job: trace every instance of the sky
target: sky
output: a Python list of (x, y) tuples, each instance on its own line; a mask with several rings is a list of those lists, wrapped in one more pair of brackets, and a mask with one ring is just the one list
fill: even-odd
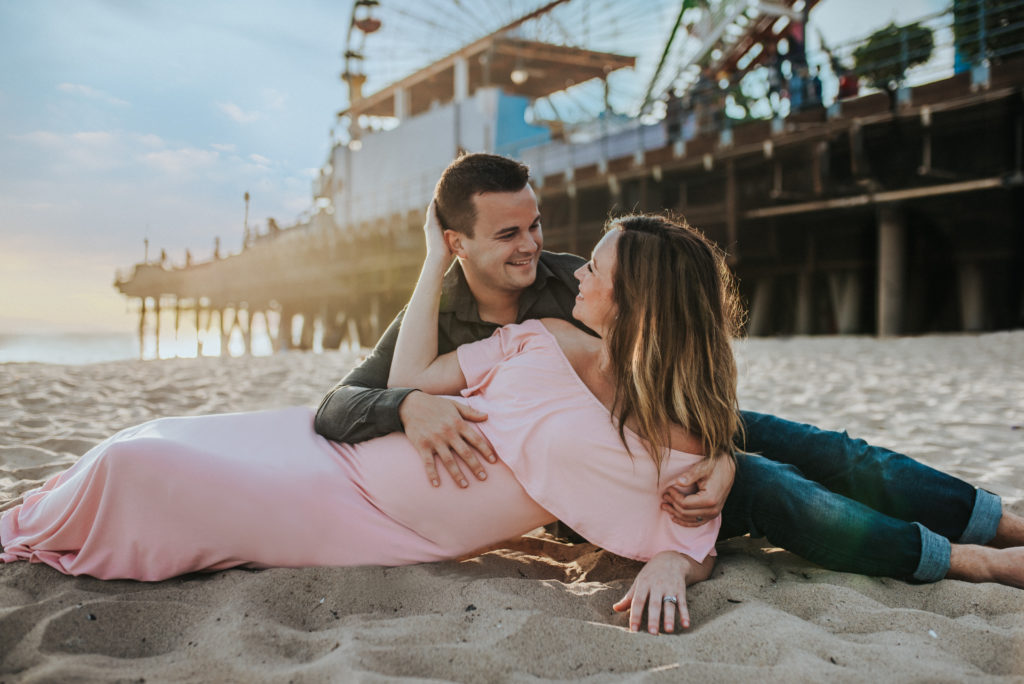
[[(346, 91), (338, 77), (352, 0), (0, 0), (0, 169), (0, 332), (79, 331), (131, 331), (138, 323), (128, 303), (112, 286), (116, 268), (126, 269), (143, 258), (144, 240), (149, 238), (151, 259), (165, 248), (171, 261), (180, 264), (188, 247), (196, 259), (208, 258), (218, 235), (226, 252), (240, 248), (244, 223), (244, 192), (250, 192), (249, 225), (263, 227), (268, 216), (287, 226), (312, 206), (311, 180), (328, 156), (335, 113), (346, 105)], [(840, 42), (896, 20), (916, 17), (943, 7), (943, 0), (823, 0), (811, 17), (830, 41)]]

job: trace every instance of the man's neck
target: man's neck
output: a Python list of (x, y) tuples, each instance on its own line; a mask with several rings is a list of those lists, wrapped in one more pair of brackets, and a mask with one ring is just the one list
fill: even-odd
[(477, 305), (478, 314), (482, 320), (500, 325), (507, 325), (517, 322), (519, 305), (521, 291), (503, 291), (485, 287), (475, 282), (471, 276), (464, 271), (470, 291)]
[(482, 320), (500, 325), (506, 325), (515, 323), (518, 317), (519, 293), (485, 292), (480, 296), (474, 291), (474, 297), (477, 303), (478, 312)]

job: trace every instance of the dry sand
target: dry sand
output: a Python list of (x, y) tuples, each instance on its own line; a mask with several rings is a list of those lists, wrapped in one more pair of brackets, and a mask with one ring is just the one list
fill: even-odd
[[(0, 567), (0, 681), (190, 680), (195, 681), (389, 681), (401, 679), (472, 681), (558, 679), (598, 681), (1024, 681), (1024, 590), (947, 581), (922, 586), (827, 571), (747, 538), (722, 544), (714, 577), (688, 592), (694, 627), (679, 635), (630, 634), (609, 606), (624, 593), (639, 566), (587, 545), (570, 546), (529, 536), (470, 560), (400, 568), (336, 568), (241, 570), (190, 576), (152, 584), (65, 577), (45, 565), (12, 564)], [(839, 429), (897, 449), (997, 492), (1012, 510), (1024, 513), (1024, 332), (882, 340), (866, 338), (807, 338), (747, 341), (739, 344), (742, 406)], [(65, 366), (10, 364), (0, 366), (0, 507), (13, 505), (20, 494), (66, 466), (92, 445), (121, 428), (155, 417), (314, 404), (354, 360), (349, 354), (292, 354), (252, 359), (208, 359)]]

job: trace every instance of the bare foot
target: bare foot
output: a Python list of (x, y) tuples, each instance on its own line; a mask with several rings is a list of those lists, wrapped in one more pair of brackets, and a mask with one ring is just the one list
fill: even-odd
[(995, 582), (1024, 589), (1024, 546), (998, 549), (981, 546), (953, 544), (951, 550), (950, 569), (946, 577), (973, 582)]
[(998, 548), (1004, 548), (1018, 546), (1024, 546), (1024, 518), (1008, 511), (1004, 511), (997, 528), (996, 535), (988, 545)]

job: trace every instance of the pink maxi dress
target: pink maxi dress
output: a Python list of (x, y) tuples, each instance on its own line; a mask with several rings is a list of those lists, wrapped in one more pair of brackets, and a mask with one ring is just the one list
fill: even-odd
[(396, 433), (354, 445), (331, 442), (313, 432), (313, 411), (304, 407), (262, 412), (157, 419), (122, 431), (90, 450), (73, 466), (25, 495), (22, 503), (0, 516), (1, 560), (43, 562), (67, 574), (154, 581), (193, 571), (211, 571), (244, 565), (252, 567), (395, 565), (450, 559), (518, 535), (559, 518), (593, 542), (620, 555), (644, 561), (662, 550), (682, 551), (700, 562), (712, 552), (720, 523), (718, 518), (699, 528), (678, 527), (660, 508), (660, 492), (702, 456), (672, 450), (662, 466), (661, 478), (639, 439), (628, 434), (633, 456), (628, 455), (607, 410), (578, 377), (549, 331), (538, 320), (499, 329), (492, 338), (458, 348), (458, 359), (469, 384), (459, 399), (488, 414), (489, 420), (478, 425), (501, 459), (487, 468), (488, 478), (461, 490), (448, 480), (438, 489), (430, 485), (417, 454), (403, 433)]

